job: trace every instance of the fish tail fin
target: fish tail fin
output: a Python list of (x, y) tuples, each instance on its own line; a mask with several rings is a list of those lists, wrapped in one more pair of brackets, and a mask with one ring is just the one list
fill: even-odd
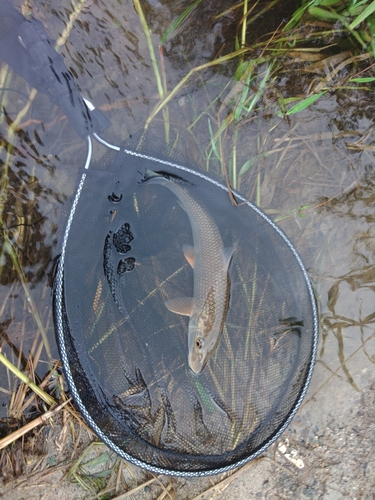
[(162, 184), (163, 185), (170, 185), (170, 182), (181, 184), (191, 184), (190, 182), (177, 175), (162, 171), (152, 171), (148, 169), (145, 169), (145, 172), (142, 178), (140, 179), (139, 184), (142, 184), (146, 182)]
[(146, 182), (156, 183), (163, 184), (167, 183), (168, 181), (165, 177), (165, 176), (160, 173), (152, 171), (148, 169), (146, 169), (144, 174), (142, 178), (140, 179), (139, 184), (142, 184)]
[(230, 247), (223, 249), (223, 255), (224, 265), (226, 269), (228, 269), (233, 255), (235, 252), (237, 248), (237, 247), (236, 243), (233, 247)]

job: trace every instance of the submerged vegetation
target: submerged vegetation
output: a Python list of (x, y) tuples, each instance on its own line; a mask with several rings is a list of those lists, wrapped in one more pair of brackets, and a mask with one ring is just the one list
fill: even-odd
[[(197, 0), (178, 16), (162, 36), (159, 45), (159, 65), (155, 60), (151, 39), (147, 38), (150, 53), (158, 85), (160, 100), (146, 121), (146, 129), (162, 110), (165, 124), (166, 140), (170, 142), (167, 106), (191, 85), (200, 79), (201, 85), (206, 87), (207, 107), (194, 115), (188, 128), (196, 143), (200, 143), (198, 136), (202, 131), (202, 127), (208, 129), (210, 141), (203, 154), (208, 169), (215, 159), (220, 163), (221, 175), (225, 176), (234, 189), (239, 188), (241, 176), (259, 160), (259, 154), (241, 163), (237, 153), (242, 128), (257, 115), (265, 117), (277, 117), (287, 120), (289, 116), (301, 112), (328, 93), (339, 90), (354, 89), (373, 91), (375, 79), (373, 71), (375, 50), (375, 1), (305, 0), (291, 15), (289, 20), (282, 19), (274, 32), (263, 34), (259, 25), (266, 24), (267, 16), (274, 17), (278, 15), (277, 9), (287, 3), (276, 0), (269, 2), (252, 2), (245, 0), (216, 15), (214, 19), (218, 21), (228, 14), (238, 20), (233, 40), (223, 41), (217, 54), (208, 61), (191, 68), (174, 88), (166, 89), (167, 77), (163, 61), (166, 41), (170, 41), (183, 24), (188, 31), (188, 23), (193, 17), (201, 2)], [(209, 87), (213, 80), (207, 82), (203, 72), (210, 70), (228, 74), (228, 64), (231, 77), (227, 85), (213, 93)], [(135, 5), (147, 35), (147, 23), (139, 0), (134, 0)]]
[[(211, 15), (210, 24), (215, 40), (211, 54), (195, 55), (194, 61), (182, 50), (176, 63), (183, 62), (184, 76), (172, 85), (166, 62), (169, 56), (172, 64), (179, 36), (183, 38), (200, 15), (205, 0), (191, 1), (160, 35), (157, 47), (150, 31), (151, 6), (145, 1), (133, 0), (143, 30), (155, 78), (158, 101), (145, 122), (146, 129), (162, 119), (166, 141), (172, 145), (180, 147), (185, 143), (194, 144), (196, 155), (195, 160), (207, 169), (221, 175), (233, 189), (240, 189), (259, 205), (264, 207), (279, 220), (303, 217), (311, 205), (302, 204), (282, 213), (266, 203), (264, 185), (268, 179), (262, 169), (263, 160), (280, 154), (274, 165), (275, 171), (293, 148), (292, 140), (270, 138), (273, 132), (313, 105), (318, 106), (330, 95), (357, 91), (372, 98), (375, 86), (375, 0), (314, 0), (290, 3), (277, 0), (266, 2), (244, 0)], [(19, 112), (7, 114), (9, 93), (5, 90), (12, 86), (12, 73), (4, 65), (0, 71), (2, 113), (0, 117), (3, 135), (0, 139), (1, 171), (0, 215), (1, 233), (0, 274), (3, 319), (6, 311), (11, 319), (16, 307), (22, 308), (22, 321), (18, 320), (15, 330), (17, 343), (7, 336), (8, 320), (2, 320), (0, 327), (0, 391), (9, 399), (7, 417), (1, 420), (0, 465), (15, 471), (13, 443), (32, 428), (60, 414), (64, 420), (62, 435), (72, 434), (74, 443), (78, 443), (76, 424), (83, 425), (65, 393), (60, 363), (54, 357), (50, 342), (52, 330), (51, 302), (48, 281), (36, 300), (33, 290), (38, 280), (31, 272), (30, 241), (35, 241), (34, 227), (44, 218), (37, 201), (47, 195), (41, 192), (42, 182), (20, 165), (14, 166), (12, 162), (18, 135), (24, 137), (31, 150), (23, 154), (37, 155), (32, 140), (21, 129), (37, 93), (32, 89)], [(104, 452), (83, 465), (82, 456), (70, 467), (68, 477), (93, 493), (103, 490), (103, 495), (118, 490), (116, 475), (123, 467), (117, 459), (113, 469), (89, 474), (89, 466), (109, 462), (108, 454)], [(62, 46), (69, 41), (71, 30), (87, 5), (83, 0), (74, 5), (65, 31), (56, 46)], [(38, 262), (38, 279), (45, 272), (51, 272), (52, 248), (47, 247), (34, 253), (34, 262)], [(347, 379), (354, 384), (345, 365), (343, 339), (340, 329), (339, 356)], [(359, 140), (351, 143), (352, 150), (366, 151), (374, 147)], [(249, 140), (249, 129), (254, 135), (251, 157), (243, 147)], [(54, 157), (36, 159), (52, 172)], [(310, 141), (321, 139), (302, 137), (306, 148), (315, 153)], [(170, 496), (171, 488), (162, 484), (164, 497)], [(147, 478), (142, 488), (160, 480)], [(179, 123), (173, 122), (175, 114), (184, 114)], [(230, 25), (224, 36), (220, 30), (223, 24)], [(336, 324), (332, 318), (325, 318), (326, 325)], [(373, 322), (373, 315), (368, 315), (366, 325)], [(40, 229), (38, 245), (44, 234)], [(257, 117), (263, 118), (262, 124), (257, 124)], [(36, 133), (34, 139), (39, 144), (40, 140)], [(348, 132), (341, 130), (343, 139)]]

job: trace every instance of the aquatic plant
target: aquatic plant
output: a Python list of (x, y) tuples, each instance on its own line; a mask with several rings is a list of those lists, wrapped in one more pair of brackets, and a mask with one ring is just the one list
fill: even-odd
[[(374, 48), (374, 21), (375, 1), (343, 2), (335, 0), (317, 0), (303, 1), (286, 22), (282, 20), (274, 31), (254, 38), (255, 26), (264, 19), (275, 14), (273, 10), (280, 2), (275, 0), (266, 4), (241, 2), (214, 16), (218, 21), (229, 13), (237, 19), (234, 41), (226, 40), (223, 44), (220, 55), (190, 69), (172, 89), (167, 90), (167, 77), (163, 60), (163, 46), (174, 37), (182, 23), (188, 31), (188, 21), (200, 2), (192, 2), (172, 23), (160, 39), (159, 46), (159, 64), (152, 58), (157, 82), (163, 81), (163, 91), (158, 83), (160, 99), (146, 121), (145, 128), (149, 127), (160, 111), (165, 111), (168, 104), (179, 99), (180, 94), (199, 80), (206, 93), (207, 103), (205, 108), (195, 107), (193, 94), (190, 104), (192, 111), (191, 123), (187, 127), (197, 145), (201, 146), (200, 136), (203, 128), (210, 141), (202, 155), (206, 158), (206, 169), (218, 169), (233, 188), (239, 188), (242, 178), (266, 153), (260, 149), (254, 156), (242, 162), (238, 154), (242, 131), (247, 123), (259, 115), (287, 120), (291, 116), (318, 102), (326, 93), (347, 88), (371, 89), (375, 79), (372, 75)], [(205, 72), (227, 72), (229, 67), (232, 77), (224, 87), (213, 90), (215, 78), (206, 79)], [(289, 84), (280, 86), (280, 80), (289, 79)], [(256, 202), (260, 202), (258, 178)], [(303, 77), (297, 85), (295, 78), (296, 74)], [(147, 42), (152, 56), (152, 44)], [(164, 114), (164, 123), (169, 118)], [(272, 127), (278, 126), (272, 120)], [(144, 15), (142, 23), (147, 23)]]

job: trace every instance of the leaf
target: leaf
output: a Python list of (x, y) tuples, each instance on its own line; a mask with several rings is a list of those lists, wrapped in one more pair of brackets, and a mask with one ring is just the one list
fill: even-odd
[(211, 122), (209, 118), (208, 120), (208, 124), (210, 135), (210, 140), (212, 149), (216, 157), (220, 160), (220, 156), (217, 150), (214, 136), (211, 125)]
[(237, 105), (235, 106), (234, 111), (234, 118), (236, 122), (240, 117), (244, 108), (244, 104), (247, 98), (250, 88), (249, 86), (252, 75), (251, 71), (249, 71), (247, 75), (245, 83), (243, 87), (240, 99)]
[(330, 7), (334, 5), (337, 5), (339, 7), (341, 6), (342, 2), (341, 0), (323, 0), (319, 2), (319, 5), (322, 6)]
[(98, 456), (81, 465), (85, 468), (90, 467), (94, 467), (102, 464), (105, 463), (109, 460), (109, 456), (108, 452), (103, 452), (105, 453), (102, 453)]
[(341, 16), (334, 11), (332, 10), (329, 11), (318, 7), (310, 7), (309, 10), (309, 14), (310, 14), (315, 17), (325, 19), (332, 19), (341, 20)]
[(147, 130), (151, 122), (154, 118), (179, 91), (187, 82), (193, 75), (205, 69), (225, 63), (230, 61), (239, 56), (248, 52), (248, 48), (243, 48), (238, 51), (228, 54), (203, 64), (199, 66), (195, 67), (188, 72), (172, 90), (161, 99), (154, 108), (151, 112), (145, 123), (144, 130)]
[(304, 5), (299, 8), (294, 12), (292, 17), (285, 26), (284, 25), (283, 31), (287, 31), (291, 29), (296, 25), (310, 5), (313, 5), (315, 2), (315, 0), (309, 0), (311, 1)]
[(351, 78), (349, 81), (349, 82), (362, 83), (374, 82), (375, 81), (375, 77), (360, 77), (356, 78)]
[(305, 109), (316, 101), (326, 93), (324, 92), (320, 92), (320, 93), (312, 95), (300, 102), (293, 106), (288, 110), (286, 114), (289, 115), (297, 113)]
[(305, 218), (307, 214), (303, 213), (311, 207), (309, 205), (305, 205), (301, 207), (300, 207), (297, 212), (298, 216), (302, 218)]
[(240, 48), (240, 44), (237, 36), (236, 35), (235, 42), (235, 48), (236, 52), (238, 50), (240, 50), (241, 46)]
[(349, 27), (351, 30), (358, 26), (358, 25), (368, 17), (375, 12), (375, 0), (357, 17), (357, 18), (353, 20)]
[(241, 168), (239, 174), (239, 176), (243, 175), (253, 164), (254, 166), (255, 160), (256, 162), (256, 157), (253, 157), (245, 162)]
[(178, 27), (188, 16), (192, 11), (202, 0), (195, 0), (190, 6), (186, 8), (184, 12), (173, 22), (172, 23), (166, 31), (161, 38), (160, 42), (160, 46), (161, 45), (165, 44), (168, 39)]
[(234, 77), (235, 80), (237, 81), (241, 80), (244, 74), (248, 69), (248, 68), (252, 66), (252, 61), (245, 61), (241, 63), (236, 70)]

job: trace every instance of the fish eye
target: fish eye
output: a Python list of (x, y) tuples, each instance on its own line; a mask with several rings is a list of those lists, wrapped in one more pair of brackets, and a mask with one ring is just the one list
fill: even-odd
[(204, 343), (203, 339), (201, 338), (197, 338), (195, 342), (196, 347), (200, 349), (203, 347)]

